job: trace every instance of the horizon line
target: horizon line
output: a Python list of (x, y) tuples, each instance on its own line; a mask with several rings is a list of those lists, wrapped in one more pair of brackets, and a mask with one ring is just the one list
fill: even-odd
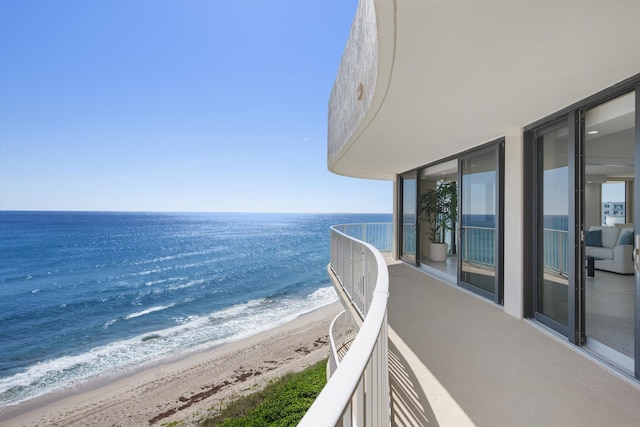
[(71, 209), (67, 210), (33, 209), (0, 209), (0, 212), (39, 212), (43, 213), (47, 212), (56, 213), (147, 213), (170, 214), (216, 214), (220, 213), (231, 214), (297, 214), (322, 215), (361, 214), (359, 215), (370, 214), (393, 215), (393, 212), (291, 212), (269, 211), (178, 211), (144, 210), (77, 210)]

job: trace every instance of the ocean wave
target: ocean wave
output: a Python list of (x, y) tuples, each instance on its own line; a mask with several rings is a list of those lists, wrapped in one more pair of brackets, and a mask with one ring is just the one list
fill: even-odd
[(314, 301), (320, 303), (324, 306), (339, 300), (338, 296), (332, 286), (320, 288), (315, 291), (307, 296), (308, 301)]
[(175, 316), (172, 318), (175, 323), (178, 324), (184, 324), (195, 320), (200, 317), (198, 316), (190, 315), (192, 316)]
[(161, 285), (161, 284), (177, 282), (184, 281), (189, 279), (189, 276), (178, 276), (174, 277), (171, 277), (163, 279), (155, 280), (147, 282), (145, 282), (145, 286), (150, 286)]
[(160, 306), (151, 307), (147, 309), (137, 312), (133, 313), (123, 316), (123, 319), (126, 320), (139, 317), (148, 314), (166, 309), (175, 306), (175, 303), (172, 303), (172, 304)]
[[(0, 379), (0, 405), (13, 405), (56, 390), (76, 385), (83, 381), (122, 372), (128, 369), (137, 368), (171, 357), (186, 353), (205, 350), (227, 342), (236, 341), (278, 326), (304, 314), (334, 302), (338, 299), (331, 286), (318, 289), (307, 295), (295, 297), (291, 296), (280, 298), (260, 298), (210, 313), (204, 316), (173, 317), (177, 325), (172, 327), (148, 332), (131, 338), (118, 341), (92, 349), (85, 353), (46, 361), (31, 366), (22, 372)], [(126, 320), (171, 307), (175, 304), (153, 307), (122, 317)], [(112, 319), (104, 324), (105, 330), (119, 319)]]
[(145, 283), (145, 286), (152, 286), (160, 284), (165, 283), (170, 280), (173, 280), (171, 279), (163, 279), (159, 280), (151, 281)]
[[(141, 276), (145, 276), (154, 273), (158, 273), (163, 271), (162, 269), (158, 268), (159, 269), (147, 270), (135, 273), (134, 275)], [(126, 277), (125, 275), (124, 277)]]
[(112, 319), (108, 321), (107, 321), (103, 327), (105, 330), (109, 328), (110, 326), (116, 322), (117, 322), (118, 319)]
[(197, 280), (189, 281), (189, 282), (182, 284), (169, 286), (163, 289), (163, 291), (172, 291), (177, 290), (184, 289), (197, 285), (205, 283), (205, 279), (199, 279)]
[(219, 320), (237, 316), (241, 314), (251, 308), (256, 307), (265, 302), (267, 298), (261, 298), (259, 299), (255, 299), (243, 304), (238, 304), (215, 312), (209, 315), (209, 318), (213, 320)]
[(151, 259), (139, 261), (132, 263), (135, 265), (139, 265), (155, 263), (163, 262), (195, 256), (208, 255), (226, 249), (223, 247), (218, 247), (216, 248), (211, 248), (206, 250), (182, 253), (173, 255), (158, 257)]

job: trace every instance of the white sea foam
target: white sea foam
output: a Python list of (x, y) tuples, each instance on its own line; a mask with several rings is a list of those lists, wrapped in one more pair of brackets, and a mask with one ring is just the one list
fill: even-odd
[(151, 286), (164, 283), (172, 279), (160, 279), (162, 280), (158, 280), (147, 282), (146, 281), (145, 286)]
[(178, 282), (188, 280), (189, 276), (179, 276), (175, 277), (170, 278), (157, 280), (153, 281), (145, 282), (145, 286), (153, 286), (165, 283)]
[(169, 271), (180, 268), (180, 269), (185, 268), (187, 267), (185, 266), (167, 266), (169, 267), (155, 268), (150, 270), (146, 270), (122, 276), (124, 278), (132, 276), (146, 276), (152, 274), (161, 273)]
[(199, 317), (197, 316), (175, 316), (172, 318), (176, 324), (184, 324), (193, 321)]
[(240, 315), (247, 310), (253, 307), (256, 307), (265, 302), (266, 301), (265, 297), (260, 299), (252, 300), (246, 303), (242, 304), (235, 305), (219, 311), (210, 314), (209, 318), (213, 320), (224, 319)]
[(162, 269), (155, 269), (153, 270), (147, 270), (135, 273), (138, 276), (145, 276), (153, 273), (157, 273), (162, 271)]
[[(336, 301), (337, 297), (332, 287), (324, 287), (306, 296), (274, 299), (261, 298), (213, 312), (206, 316), (175, 317), (176, 326), (151, 332), (128, 339), (114, 342), (104, 346), (97, 347), (79, 355), (67, 356), (33, 365), (21, 372), (9, 377), (0, 378), (0, 405), (12, 405), (55, 390), (76, 385), (82, 381), (149, 364), (159, 360), (188, 352), (204, 350), (226, 342), (238, 340), (278, 326), (304, 314)], [(126, 320), (168, 308), (172, 305), (158, 306), (124, 316)], [(104, 324), (105, 330), (119, 319), (113, 319)]]
[(123, 320), (127, 320), (145, 315), (151, 313), (167, 309), (172, 307), (176, 305), (173, 302), (172, 304), (160, 306), (151, 307), (147, 309), (137, 312), (133, 313), (123, 316)]
[(109, 326), (110, 326), (116, 322), (117, 322), (118, 319), (112, 319), (108, 321), (107, 321), (103, 327), (105, 330), (109, 328)]
[(183, 253), (174, 255), (159, 257), (147, 260), (138, 261), (133, 264), (138, 265), (156, 263), (174, 260), (194, 256), (206, 255), (220, 251), (225, 249), (222, 246), (217, 248), (211, 248), (207, 250)]
[(162, 289), (163, 293), (165, 291), (169, 291), (183, 289), (191, 287), (197, 285), (205, 283), (205, 279), (200, 279), (191, 281), (188, 282), (183, 284), (167, 286), (169, 287)]

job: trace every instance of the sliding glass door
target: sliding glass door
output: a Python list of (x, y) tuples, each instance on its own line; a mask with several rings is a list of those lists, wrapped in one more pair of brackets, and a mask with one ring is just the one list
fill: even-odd
[(467, 287), (498, 303), (502, 303), (499, 269), (501, 257), (500, 251), (501, 247), (500, 184), (500, 155), (503, 143), (501, 142), (496, 145), (464, 157), (460, 159), (460, 187), (459, 244), (459, 280), (461, 285)]
[[(640, 264), (640, 254), (633, 252), (640, 236), (636, 225), (640, 220), (640, 172), (636, 166), (640, 159), (640, 132), (637, 126), (638, 117), (637, 104), (640, 97), (637, 90), (605, 97), (601, 103), (593, 102), (569, 112), (562, 119), (525, 132), (525, 139), (530, 145), (529, 155), (531, 168), (525, 171), (525, 180), (530, 178), (531, 192), (526, 196), (525, 205), (530, 205), (530, 224), (525, 251), (531, 254), (531, 269), (525, 265), (524, 280), (532, 298), (525, 306), (526, 314), (567, 337), (570, 342), (587, 347), (609, 363), (640, 379), (640, 274), (637, 269)], [(534, 278), (529, 286), (529, 276)]]
[(636, 92), (631, 92), (586, 110), (584, 118), (585, 162), (584, 198), (585, 263), (588, 273), (583, 276), (586, 346), (626, 372), (633, 372), (637, 334), (634, 329), (636, 286), (634, 274), (633, 249), (638, 214), (634, 206), (637, 194), (635, 158), (637, 150), (635, 117), (636, 113)]
[(569, 298), (572, 293), (572, 282), (570, 272), (570, 233), (569, 229), (571, 214), (569, 201), (573, 193), (570, 189), (570, 177), (572, 172), (569, 165), (570, 134), (569, 121), (564, 119), (558, 123), (535, 132), (535, 140), (537, 159), (537, 177), (536, 253), (537, 269), (536, 273), (535, 318), (550, 327), (569, 337)]

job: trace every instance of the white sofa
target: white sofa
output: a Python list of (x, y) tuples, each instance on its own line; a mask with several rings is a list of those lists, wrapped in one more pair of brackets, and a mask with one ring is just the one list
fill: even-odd
[[(633, 257), (633, 244), (621, 244), (620, 240), (626, 233), (631, 232), (633, 237), (634, 229), (633, 224), (617, 224), (614, 226), (594, 226), (590, 227), (589, 231), (601, 230), (601, 247), (595, 246), (585, 246), (585, 255), (594, 257), (596, 261), (594, 265), (596, 269), (609, 271), (621, 274), (634, 274)], [(589, 244), (590, 235), (585, 239)]]

